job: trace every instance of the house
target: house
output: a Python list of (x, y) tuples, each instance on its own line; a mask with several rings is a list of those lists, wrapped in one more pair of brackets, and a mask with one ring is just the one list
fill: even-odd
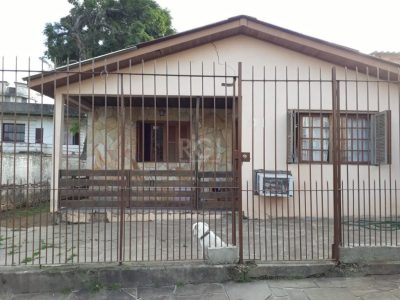
[[(110, 206), (183, 208), (190, 209), (240, 209), (253, 218), (288, 216), (332, 216), (340, 203), (345, 216), (391, 216), (398, 202), (396, 188), (400, 176), (398, 64), (263, 22), (249, 16), (238, 16), (223, 21), (148, 42), (92, 59), (73, 64), (28, 78), (30, 88), (55, 99), (55, 132), (52, 186), (54, 190), (52, 198), (54, 208)], [(64, 170), (61, 153), (64, 111), (70, 107), (81, 108), (88, 116), (87, 162), (85, 170)], [(81, 190), (69, 191), (79, 185), (79, 180), (102, 178), (102, 182), (93, 180)], [(112, 189), (112, 185), (126, 189)]]
[[(42, 103), (43, 99), (35, 97), (33, 92), (29, 91), (27, 84), (16, 82), (14, 87), (10, 86), (8, 82), (4, 81), (0, 83), (0, 147), (2, 172), (1, 183), (6, 184), (7, 182), (26, 183), (29, 177), (31, 183), (34, 180), (49, 181), (51, 172), (51, 155), (53, 151), (53, 142), (54, 136), (53, 123), (54, 105), (51, 103)], [(75, 165), (80, 155), (83, 151), (83, 147), (86, 134), (86, 118), (82, 113), (80, 119), (78, 112), (71, 109), (69, 112), (65, 112), (65, 122), (71, 124), (64, 129), (63, 138), (63, 155), (69, 156), (69, 163)], [(71, 131), (71, 126), (76, 126), (79, 122), (80, 130)], [(31, 167), (27, 168), (28, 160)], [(28, 168), (30, 174), (27, 175)], [(17, 176), (14, 180), (14, 174)], [(14, 159), (16, 162), (14, 167)]]

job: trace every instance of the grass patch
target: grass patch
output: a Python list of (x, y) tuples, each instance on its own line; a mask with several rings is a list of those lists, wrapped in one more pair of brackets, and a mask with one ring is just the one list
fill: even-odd
[(56, 248), (53, 243), (47, 243), (43, 240), (41, 240), (41, 244), (40, 249), (43, 250), (51, 248)]
[(122, 287), (123, 286), (119, 283), (112, 283), (112, 284), (107, 286), (106, 289), (109, 290), (115, 291), (121, 289)]
[(31, 257), (27, 257), (21, 261), (22, 264), (26, 264), (33, 261), (33, 258)]
[(67, 258), (67, 262), (72, 261), (74, 258), (75, 256), (76, 258), (77, 254), (73, 253)]
[(6, 254), (10, 255), (14, 255), (18, 253), (17, 249), (22, 247), (21, 246), (21, 245), (18, 246), (14, 244), (14, 246), (13, 244), (10, 248), (9, 246), (10, 251)]
[(20, 208), (13, 210), (9, 212), (10, 216), (8, 217), (14, 217), (12, 216), (21, 217), (31, 217), (40, 214), (40, 213), (49, 212), (50, 205), (47, 201), (46, 203), (38, 203), (40, 204), (34, 207), (28, 207)]

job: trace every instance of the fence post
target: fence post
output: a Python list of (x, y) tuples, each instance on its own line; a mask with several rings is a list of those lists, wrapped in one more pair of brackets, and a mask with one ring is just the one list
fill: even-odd
[(334, 203), (333, 201), (334, 209), (334, 242), (332, 246), (332, 256), (337, 262), (339, 259), (339, 248), (342, 242), (341, 229), (341, 175), (340, 152), (340, 106), (339, 87), (338, 82), (336, 78), (336, 69), (334, 66), (332, 69), (332, 138), (333, 170), (333, 191)]
[(123, 256), (124, 250), (123, 252), (124, 242), (124, 231), (125, 227), (124, 223), (125, 219), (125, 198), (128, 180), (124, 171), (125, 167), (125, 110), (124, 103), (123, 78), (123, 74), (120, 75), (121, 85), (121, 89), (119, 97), (120, 101), (121, 101), (120, 106), (121, 112), (119, 120), (120, 120), (121, 133), (120, 162), (120, 169), (121, 173), (120, 178), (120, 185), (119, 187), (121, 192), (120, 197), (120, 225), (119, 255), (118, 262), (120, 266), (123, 261)]
[[(236, 143), (237, 149), (237, 155), (235, 159), (236, 163), (236, 174), (237, 178), (236, 183), (238, 191), (237, 195), (238, 207), (238, 218), (239, 218), (238, 222), (239, 236), (239, 263), (243, 263), (243, 222), (242, 199), (242, 176), (241, 145), (241, 140), (242, 118), (242, 64), (240, 61), (238, 64), (238, 90), (237, 113), (237, 139)], [(235, 201), (233, 205), (236, 205)]]

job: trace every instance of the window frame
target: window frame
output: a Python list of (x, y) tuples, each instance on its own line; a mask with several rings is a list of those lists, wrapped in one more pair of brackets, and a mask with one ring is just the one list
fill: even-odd
[(40, 128), (35, 128), (35, 143), (38, 144), (43, 144), (44, 142), (43, 138), (44, 136), (44, 128), (42, 127)]
[[(180, 146), (181, 144), (180, 139), (186, 138), (191, 140), (191, 127), (189, 121), (167, 121), (169, 122), (164, 121), (137, 121), (136, 124), (136, 162), (152, 163), (156, 162), (165, 163), (182, 163), (190, 161), (190, 154), (185, 158), (182, 157), (180, 151)], [(162, 155), (162, 159), (155, 159), (154, 155), (154, 151), (150, 151), (150, 160), (146, 160), (142, 152), (144, 146), (143, 131), (143, 125), (147, 125), (145, 124), (160, 126), (164, 127), (163, 128)], [(176, 160), (169, 160), (166, 155), (171, 153), (167, 149), (171, 144), (175, 145), (174, 149)], [(167, 123), (169, 128), (175, 127), (174, 132), (174, 141), (171, 141), (171, 129), (168, 129), (168, 138), (167, 135)], [(188, 137), (182, 136), (182, 126), (183, 124)], [(152, 148), (151, 143), (150, 141), (150, 147)], [(181, 130), (178, 128), (181, 127)], [(181, 134), (179, 137), (179, 133)]]
[[(2, 123), (2, 134), (1, 138), (2, 142), (7, 143), (25, 143), (25, 130), (26, 124), (24, 123)], [(11, 131), (5, 131), (6, 126), (12, 126), (13, 128), (13, 130)], [(13, 138), (11, 139), (13, 140), (4, 139), (5, 135), (7, 135), (7, 137), (10, 133)], [(21, 140), (17, 140), (18, 134), (19, 133), (23, 133), (23, 137)], [(23, 132), (16, 129), (23, 126)], [(17, 126), (17, 128), (15, 128), (13, 127)]]
[[(296, 163), (301, 164), (332, 164), (332, 120), (333, 116), (331, 110), (304, 110), (288, 109), (287, 118), (288, 116), (287, 127), (288, 134), (287, 147), (287, 163), (290, 164)], [(343, 160), (341, 155), (341, 163), (348, 165), (367, 165), (390, 164), (391, 150), (391, 139), (390, 135), (391, 129), (390, 110), (380, 112), (371, 110), (369, 111), (340, 111), (340, 117), (352, 116), (356, 118), (364, 118), (367, 116), (369, 122), (368, 127), (369, 125), (368, 141), (369, 139), (368, 161), (353, 161)], [(328, 161), (318, 160), (320, 161), (304, 160), (302, 158), (302, 151), (301, 147), (302, 137), (302, 116), (323, 116), (328, 114), (329, 118), (329, 144)], [(388, 115), (386, 123), (387, 139), (387, 153), (388, 159), (384, 162), (375, 163), (375, 157), (374, 148), (375, 143), (373, 133), (373, 124), (372, 120), (378, 115), (382, 114), (387, 113)], [(340, 155), (347, 150), (342, 148), (342, 134), (339, 139)], [(341, 121), (340, 124), (340, 130), (342, 130)]]
[[(346, 119), (346, 127), (342, 127), (341, 118), (339, 123), (340, 125), (340, 132), (344, 129), (348, 130), (347, 123), (347, 119), (349, 116), (354, 118), (356, 120), (362, 119), (366, 117), (368, 123), (368, 127), (362, 127), (361, 129), (366, 129), (368, 128), (368, 135), (366, 139), (353, 138), (351, 139), (352, 146), (351, 150), (345, 149), (342, 148), (342, 142), (349, 140), (343, 138), (342, 132), (340, 133), (339, 142), (340, 160), (343, 164), (354, 165), (367, 165), (372, 164), (372, 154), (371, 131), (371, 122), (372, 116), (376, 113), (372, 112), (365, 112), (361, 113), (353, 112), (346, 112), (340, 114), (340, 118), (345, 117)], [(357, 157), (360, 151), (368, 153), (368, 160), (357, 161), (344, 159), (343, 153), (349, 151), (353, 152), (353, 145), (354, 141), (357, 142), (360, 140), (364, 140), (368, 141), (368, 146), (369, 146), (367, 151), (362, 149), (357, 150)], [(351, 129), (359, 129), (359, 127), (355, 128), (352, 125)]]
[[(298, 122), (298, 138), (296, 142), (296, 146), (298, 151), (298, 155), (299, 163), (309, 163), (326, 164), (331, 162), (331, 145), (332, 147), (331, 138), (332, 134), (331, 124), (332, 118), (331, 114), (324, 112), (323, 113), (317, 112), (307, 113), (299, 113)], [(309, 140), (311, 146), (314, 140), (311, 136), (307, 138), (302, 137), (302, 133), (304, 128), (309, 128), (311, 133), (313, 128), (317, 129), (320, 128), (321, 130), (320, 134), (320, 138), (315, 138), (321, 140), (321, 148), (320, 152), (321, 158), (320, 160), (303, 160), (303, 151), (308, 151), (310, 156), (314, 151), (319, 151), (311, 148), (307, 149), (302, 149), (302, 143), (305, 139)], [(328, 138), (328, 158), (325, 162), (323, 159), (323, 151), (327, 151), (323, 149), (323, 128), (327, 128), (323, 126), (323, 118), (327, 115), (329, 124), (328, 129), (329, 129)], [(314, 126), (308, 127), (303, 127), (302, 117), (320, 117), (321, 123), (319, 127), (312, 127)]]

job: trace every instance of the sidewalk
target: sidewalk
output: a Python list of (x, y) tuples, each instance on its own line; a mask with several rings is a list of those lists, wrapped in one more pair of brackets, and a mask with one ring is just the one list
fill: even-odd
[(383, 300), (400, 299), (400, 274), (398, 275), (379, 275), (363, 277), (317, 278), (293, 280), (262, 280), (243, 283), (231, 282), (222, 284), (216, 283), (192, 285), (179, 284), (172, 286), (153, 288), (145, 288), (137, 287), (120, 289), (117, 285), (109, 287), (93, 286), (85, 290), (73, 291), (67, 291), (57, 294), (38, 294), (0, 295), (0, 299), (9, 300), (25, 299), (34, 300), (61, 299), (69, 300), (88, 299), (104, 299), (121, 300), (136, 299), (149, 300), (153, 299), (162, 300), (186, 299), (229, 300), (267, 300), (306, 299), (311, 300), (318, 299), (329, 300), (366, 299), (364, 300), (375, 299)]

